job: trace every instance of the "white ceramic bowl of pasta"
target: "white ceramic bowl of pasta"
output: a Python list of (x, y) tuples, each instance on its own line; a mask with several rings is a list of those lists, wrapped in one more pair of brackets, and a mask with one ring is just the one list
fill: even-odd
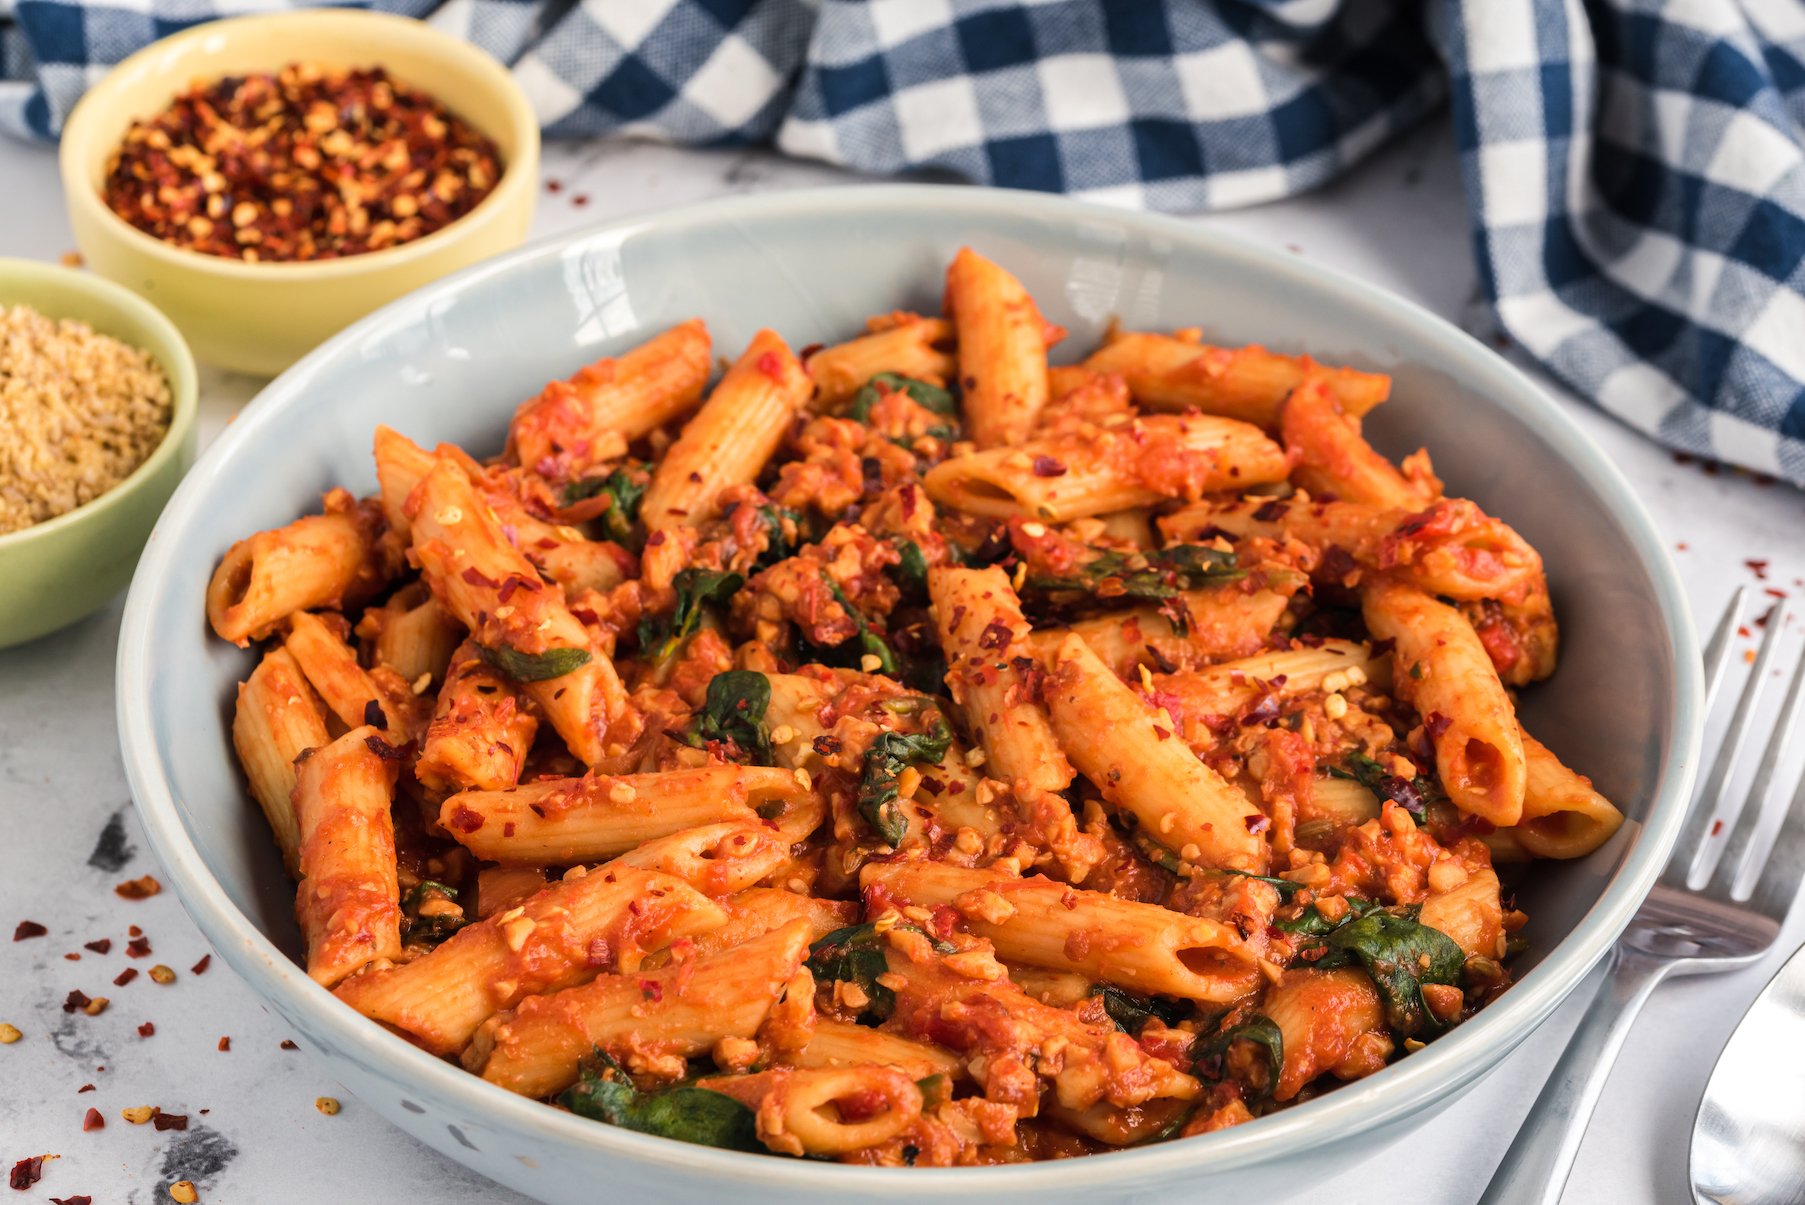
[[(619, 1199), (782, 1201), (1004, 1194), (1086, 1203), (1208, 1184), (1217, 1195), (1271, 1188), (1275, 1172), (1295, 1187), (1403, 1132), (1503, 1060), (1572, 989), (1625, 925), (1665, 860), (1689, 795), (1700, 739), (1702, 684), (1691, 620), (1663, 545), (1616, 469), (1533, 384), (1476, 341), (1402, 301), (1313, 265), (1180, 223), (1027, 194), (900, 186), (737, 199), (607, 226), (509, 254), (419, 291), (347, 329), (270, 385), (206, 453), (164, 512), (135, 575), (119, 647), (118, 709), (125, 763), (147, 832), (174, 888), (223, 959), (294, 1026), (301, 1043), (357, 1096), (408, 1133), (486, 1175), (547, 1202), (593, 1202), (598, 1182)], [(1625, 809), (1630, 823), (1587, 860), (1538, 866), (1517, 891), (1531, 921), (1518, 984), (1467, 1024), (1375, 1075), (1251, 1123), (1199, 1138), (1060, 1163), (953, 1170), (883, 1170), (724, 1152), (613, 1129), (509, 1094), (380, 1030), (311, 982), (293, 959), (292, 888), (233, 759), (227, 723), (234, 684), (249, 672), (251, 655), (211, 638), (202, 617), (203, 586), (224, 551), (243, 534), (287, 522), (335, 483), (372, 493), (371, 430), (383, 421), (422, 441), (451, 440), (485, 454), (498, 448), (514, 405), (552, 379), (692, 315), (705, 316), (720, 348), (742, 347), (759, 326), (773, 326), (797, 345), (856, 333), (867, 314), (938, 307), (944, 264), (968, 243), (1020, 275), (1050, 319), (1071, 328), (1066, 359), (1081, 355), (1114, 317), (1133, 330), (1202, 325), (1218, 343), (1254, 342), (1394, 375), (1394, 398), (1367, 420), (1369, 437), (1392, 456), (1426, 443), (1450, 489), (1508, 520), (1545, 555), (1566, 646), (1558, 674), (1524, 694), (1525, 723)]]

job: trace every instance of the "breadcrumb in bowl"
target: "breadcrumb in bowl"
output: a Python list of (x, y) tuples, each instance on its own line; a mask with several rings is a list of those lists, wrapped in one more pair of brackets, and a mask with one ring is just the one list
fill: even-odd
[(22, 643), (74, 623), (102, 607), (126, 585), (155, 520), (195, 455), (197, 392), (194, 362), (180, 334), (157, 309), (127, 290), (83, 272), (46, 263), (0, 258), (0, 582), (0, 648)]

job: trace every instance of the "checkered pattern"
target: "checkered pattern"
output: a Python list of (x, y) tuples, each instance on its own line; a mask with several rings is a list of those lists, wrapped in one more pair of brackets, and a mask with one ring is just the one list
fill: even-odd
[[(510, 62), (552, 136), (623, 134), (701, 145), (766, 144), (877, 174), (931, 171), (994, 185), (1060, 191), (1121, 205), (1183, 211), (1249, 204), (1295, 194), (1331, 179), (1451, 95), (1483, 279), (1509, 335), (1584, 395), (1674, 446), (1805, 483), (1805, 9), (1801, 0), (1045, 0), (372, 0), (374, 6), (425, 18)], [(214, 16), (282, 5), (286, 0), (0, 0), (0, 130), (52, 138), (87, 83), (146, 41)]]

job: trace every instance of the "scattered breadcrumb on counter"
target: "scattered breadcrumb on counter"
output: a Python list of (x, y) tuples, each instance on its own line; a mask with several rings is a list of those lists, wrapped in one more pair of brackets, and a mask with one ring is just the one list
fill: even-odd
[(66, 513), (97, 498), (121, 482), (150, 456), (168, 432), (174, 408), (165, 374), (146, 351), (99, 333), (84, 322), (52, 319), (27, 306), (0, 306), (0, 534), (20, 530)]

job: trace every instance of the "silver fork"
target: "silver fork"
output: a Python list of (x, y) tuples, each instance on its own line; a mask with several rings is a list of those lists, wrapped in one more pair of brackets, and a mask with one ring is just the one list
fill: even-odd
[[(1706, 863), (1727, 783), (1750, 735), (1751, 723), (1774, 662), (1785, 618), (1775, 609), (1707, 780), (1694, 799), (1686, 823), (1661, 878), (1610, 954), (1606, 979), (1489, 1184), (1479, 1205), (1558, 1205), (1592, 1113), (1633, 1022), (1653, 990), (1669, 975), (1725, 971), (1750, 963), (1771, 948), (1805, 877), (1805, 774), (1791, 799), (1765, 862), (1744, 871), (1752, 839), (1780, 804), (1768, 797), (1783, 749), (1805, 710), (1805, 667), (1795, 675), (1755, 778), (1712, 876), (1696, 889), (1687, 883)], [(1706, 648), (1707, 710), (1719, 690), (1748, 592), (1739, 590)], [(1739, 881), (1760, 870), (1751, 893), (1736, 893)]]

